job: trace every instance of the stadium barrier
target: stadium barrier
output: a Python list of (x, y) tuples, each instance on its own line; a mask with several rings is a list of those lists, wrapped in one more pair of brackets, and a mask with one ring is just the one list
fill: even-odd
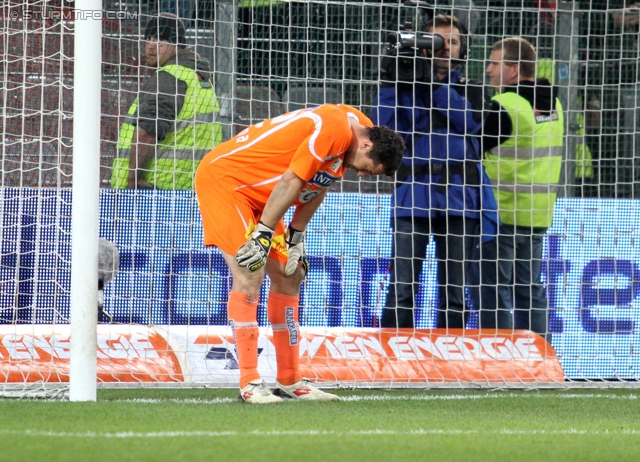
[[(302, 328), (300, 346), (301, 374), (319, 383), (350, 385), (384, 385), (485, 383), (490, 384), (515, 383), (559, 383), (565, 381), (561, 365), (551, 346), (539, 336), (527, 331), (506, 331), (488, 332), (449, 330)], [(235, 387), (240, 379), (232, 332), (227, 326), (117, 326), (99, 325), (98, 330), (98, 381), (102, 383), (134, 384), (139, 383), (185, 383), (194, 385), (211, 384)], [(0, 380), (8, 383), (69, 382), (70, 326), (39, 326), (32, 328), (20, 325), (17, 330), (0, 327)], [(264, 379), (272, 384), (276, 379), (275, 351), (270, 328), (261, 328), (258, 369)]]
[[(640, 259), (633, 227), (640, 217), (640, 203), (629, 200), (562, 199), (555, 208), (554, 223), (546, 238), (545, 280), (549, 297), (550, 341), (568, 380), (637, 380), (640, 360), (634, 352), (640, 350), (638, 295), (640, 291)], [(184, 328), (202, 327), (205, 334), (226, 325), (226, 304), (231, 278), (217, 250), (203, 247), (196, 199), (191, 192), (101, 190), (100, 236), (116, 243), (122, 256), (119, 275), (105, 287), (105, 309), (117, 323), (100, 325), (101, 332), (135, 332), (143, 326), (167, 330), (170, 336)], [(304, 286), (301, 301), (301, 325), (311, 333), (314, 327), (335, 336), (366, 337), (377, 324), (387, 289), (387, 275), (392, 234), (389, 225), (389, 195), (330, 194), (309, 226), (308, 247), (312, 267)], [(12, 335), (30, 335), (37, 344), (40, 329), (62, 328), (69, 322), (71, 190), (5, 188), (2, 192), (3, 214), (2, 264), (0, 268), (0, 332), (11, 349)], [(435, 262), (431, 247), (424, 268), (416, 309), (418, 330), (434, 328), (436, 299)], [(267, 327), (265, 298), (269, 285), (266, 281), (259, 310), (259, 325)], [(166, 335), (153, 338), (159, 351), (169, 351)], [(472, 311), (465, 338), (473, 338), (476, 319)], [(128, 366), (135, 378), (148, 372)], [(172, 351), (191, 354), (189, 348), (171, 346)], [(196, 346), (194, 355), (204, 346)]]

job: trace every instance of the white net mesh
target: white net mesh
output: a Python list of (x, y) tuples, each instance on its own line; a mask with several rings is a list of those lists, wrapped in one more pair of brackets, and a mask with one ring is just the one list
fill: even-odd
[[(310, 226), (307, 239), (311, 269), (302, 291), (300, 321), (303, 334), (302, 363), (305, 374), (321, 382), (349, 386), (545, 386), (636, 382), (640, 365), (636, 284), (640, 277), (636, 234), (639, 188), (636, 149), (638, 137), (638, 14), (623, 1), (559, 2), (544, 1), (500, 2), (478, 0), (455, 2), (454, 12), (471, 31), (463, 75), (489, 85), (484, 73), (493, 43), (508, 36), (524, 36), (538, 49), (538, 74), (557, 84), (566, 122), (561, 185), (552, 225), (544, 236), (542, 270), (548, 302), (548, 341), (524, 331), (478, 333), (478, 313), (472, 302), (475, 283), (467, 282), (466, 330), (429, 331), (438, 326), (438, 263), (434, 240), (426, 237), (424, 252), (415, 267), (415, 298), (412, 308), (415, 330), (381, 332), (380, 321), (389, 289), (393, 233), (390, 225), (391, 199), (395, 186), (392, 178), (359, 178), (351, 171), (335, 185)], [(231, 278), (219, 251), (202, 246), (202, 227), (193, 191), (110, 189), (120, 126), (153, 70), (147, 66), (142, 31), (147, 20), (162, 11), (177, 12), (185, 21), (187, 42), (210, 66), (219, 106), (218, 118), (225, 141), (251, 124), (288, 111), (324, 103), (348, 103), (370, 116), (376, 108), (381, 50), (388, 32), (399, 31), (409, 19), (417, 28), (429, 14), (451, 12), (451, 2), (437, 1), (431, 7), (372, 1), (264, 1), (222, 2), (146, 0), (119, 2), (103, 0), (103, 35), (100, 236), (116, 244), (120, 256), (119, 275), (105, 285), (98, 330), (98, 381), (104, 384), (237, 385), (238, 367), (226, 313)], [(9, 0), (1, 4), (2, 142), (2, 246), (0, 279), (0, 380), (5, 396), (59, 395), (68, 376), (71, 197), (71, 174), (73, 81), (73, 56), (75, 5), (73, 1)], [(275, 379), (275, 358), (266, 312), (267, 280), (257, 311), (262, 332), (259, 370), (268, 381)]]

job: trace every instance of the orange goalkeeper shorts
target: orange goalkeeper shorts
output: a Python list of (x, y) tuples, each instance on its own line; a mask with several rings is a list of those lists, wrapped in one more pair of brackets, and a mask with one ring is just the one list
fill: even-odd
[[(205, 246), (214, 246), (231, 255), (235, 255), (240, 247), (246, 243), (261, 217), (262, 210), (255, 208), (243, 201), (237, 200), (232, 191), (235, 186), (213, 178), (207, 168), (199, 168), (196, 175), (196, 192), (203, 225)], [(276, 227), (269, 257), (286, 265), (288, 255), (284, 236), (285, 228), (284, 221), (280, 220)]]

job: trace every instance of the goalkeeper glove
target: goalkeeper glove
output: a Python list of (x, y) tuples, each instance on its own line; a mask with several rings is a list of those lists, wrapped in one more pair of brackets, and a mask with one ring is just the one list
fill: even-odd
[(304, 270), (304, 277), (308, 273), (309, 267), (309, 262), (306, 256), (305, 248), (304, 246), (305, 232), (296, 230), (289, 225), (285, 238), (288, 254), (288, 259), (285, 268), (285, 275), (290, 276), (294, 274), (300, 262)]
[(254, 272), (263, 267), (266, 263), (271, 247), (274, 230), (259, 222), (255, 230), (251, 233), (249, 241), (242, 246), (238, 251), (236, 255), (236, 260), (240, 267), (247, 267), (249, 271)]

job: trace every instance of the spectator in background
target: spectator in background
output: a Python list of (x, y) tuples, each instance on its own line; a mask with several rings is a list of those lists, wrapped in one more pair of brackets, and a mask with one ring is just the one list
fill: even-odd
[(547, 334), (547, 297), (541, 278), (543, 237), (551, 223), (561, 174), (564, 127), (563, 109), (557, 95), (558, 90), (545, 78), (536, 79), (536, 50), (529, 42), (521, 38), (508, 38), (494, 44), (487, 69), (490, 83), (496, 90), (491, 110), (486, 118), (483, 136), (484, 165), (494, 187), (502, 224), (502, 230), (497, 240), (484, 243), (481, 249), (481, 275), (480, 328), (511, 328), (532, 330), (543, 336)]
[(638, 157), (633, 147), (635, 142), (629, 128), (636, 132), (640, 129), (635, 112), (638, 77), (638, 62), (640, 50), (638, 27), (640, 19), (640, 3), (635, 0), (581, 0), (579, 4), (581, 33), (586, 46), (582, 58), (585, 62), (584, 83), (588, 86), (584, 101), (586, 107), (585, 130), (589, 144), (598, 162), (595, 166), (597, 191), (593, 195), (600, 197), (637, 197), (640, 193), (640, 171), (637, 167)]
[(222, 129), (216, 118), (219, 108), (208, 63), (200, 58), (191, 48), (185, 46), (185, 27), (175, 15), (163, 12), (157, 17), (151, 18), (144, 29), (144, 37), (147, 41), (145, 49), (148, 66), (158, 69), (142, 83), (139, 97), (133, 103), (124, 122), (120, 128), (117, 156), (114, 160), (111, 182), (113, 188), (164, 189), (192, 190), (195, 171), (202, 157), (222, 140)]
[[(574, 98), (575, 118), (569, 128), (569, 134), (574, 142), (569, 145), (574, 152), (567, 152), (567, 166), (575, 166), (574, 171), (566, 170), (566, 181), (576, 186), (573, 191), (573, 196), (584, 197), (593, 196), (595, 174), (594, 169), (593, 152), (590, 145), (594, 140), (586, 135), (585, 128), (586, 123), (593, 124), (592, 111), (587, 111), (593, 103), (593, 99), (585, 102), (584, 92), (580, 91)], [(537, 52), (536, 73), (536, 78), (546, 78), (552, 85), (556, 84), (558, 48), (557, 38), (561, 35), (556, 31), (563, 25), (558, 25), (556, 11), (558, 3), (554, 0), (534, 0), (535, 5), (540, 9), (537, 24), (526, 33)]]
[(192, 19), (194, 19), (194, 14), (196, 10), (197, 0), (161, 0), (160, 7), (160, 13), (169, 13), (174, 14), (188, 26), (191, 24)]
[[(408, 73), (404, 71), (406, 58), (398, 59), (389, 53), (382, 60), (381, 84), (373, 113), (373, 122), (401, 132), (407, 147), (403, 164), (396, 175), (396, 185), (392, 200), (392, 226), (394, 233), (392, 245), (391, 280), (385, 306), (382, 311), (381, 327), (413, 328), (415, 324), (414, 308), (427, 247), (433, 233), (437, 263), (438, 301), (437, 328), (464, 328), (469, 315), (466, 303), (465, 286), (469, 285), (468, 272), (481, 233), (495, 237), (497, 222), (495, 199), (481, 161), (479, 135), (486, 95), (482, 83), (461, 78), (461, 65), (466, 58), (467, 46), (466, 29), (455, 16), (438, 15), (426, 25), (425, 32), (439, 34), (445, 40), (442, 48), (435, 50), (421, 50), (424, 55), (408, 60)], [(481, 231), (481, 220), (485, 225)]]

